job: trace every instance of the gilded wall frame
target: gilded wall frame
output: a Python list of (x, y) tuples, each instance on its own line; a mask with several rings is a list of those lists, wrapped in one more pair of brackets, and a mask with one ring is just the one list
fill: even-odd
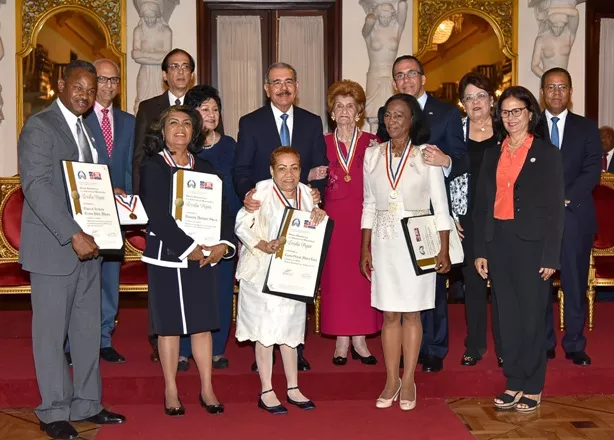
[(460, 13), (471, 14), (481, 17), (491, 25), (499, 41), (499, 45), (504, 55), (512, 61), (512, 84), (517, 84), (518, 42), (518, 0), (414, 0), (414, 30), (413, 41), (414, 55), (419, 58), (426, 52), (435, 49), (431, 43), (437, 27), (442, 20), (453, 14)]
[(125, 111), (127, 98), (126, 87), (126, 1), (122, 0), (16, 0), (16, 70), (17, 100), (16, 104), (17, 114), (17, 131), (19, 135), (23, 124), (23, 60), (36, 46), (38, 35), (45, 23), (51, 16), (64, 11), (72, 11), (87, 14), (99, 24), (105, 35), (107, 46), (119, 60), (121, 83), (121, 106)]

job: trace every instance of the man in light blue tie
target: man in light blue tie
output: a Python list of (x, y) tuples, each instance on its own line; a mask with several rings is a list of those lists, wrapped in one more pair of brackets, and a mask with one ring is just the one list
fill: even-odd
[[(586, 340), (583, 332), (586, 316), (586, 296), (590, 253), (597, 226), (596, 214), (592, 194), (593, 189), (599, 181), (601, 169), (602, 151), (598, 128), (595, 122), (571, 112), (568, 109), (573, 92), (571, 76), (564, 68), (553, 68), (544, 73), (541, 79), (541, 94), (546, 108), (542, 116), (544, 137), (561, 150), (564, 173), (565, 195), (565, 226), (561, 251), (561, 281), (565, 299), (565, 334), (562, 340), (562, 345), (567, 359), (578, 365), (590, 365), (591, 361), (585, 350)], [(552, 307), (548, 307), (547, 323), (548, 343), (548, 358), (553, 359), (555, 355), (556, 337), (554, 331)]]
[[(327, 170), (328, 162), (323, 132), (323, 125), (320, 117), (294, 105), (298, 88), (297, 71), (288, 63), (275, 63), (268, 68), (265, 78), (264, 90), (271, 101), (253, 112), (243, 116), (240, 120), (233, 170), (233, 181), (239, 198), (244, 201), (245, 208), (249, 211), (258, 209), (260, 203), (252, 198), (256, 183), (270, 178), (270, 154), (280, 146), (291, 146), (300, 153), (301, 167), (301, 182), (311, 184), (314, 189), (312, 194), (315, 204), (319, 202), (327, 182)], [(303, 357), (303, 345), (298, 346), (298, 371), (310, 370), (309, 362)], [(252, 366), (253, 371), (257, 370), (256, 361)]]

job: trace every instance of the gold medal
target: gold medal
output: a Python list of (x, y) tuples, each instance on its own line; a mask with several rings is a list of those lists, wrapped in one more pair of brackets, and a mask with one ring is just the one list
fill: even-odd
[(392, 190), (390, 193), (390, 198), (395, 199), (399, 198), (398, 197), (398, 192), (396, 190)]
[(79, 200), (80, 196), (78, 192), (78, 191), (75, 190), (71, 192), (71, 197), (75, 200)]
[(352, 180), (350, 175), (348, 174), (346, 174), (344, 178), (344, 181), (348, 183)]
[(175, 205), (178, 207), (182, 207), (184, 203), (183, 199), (179, 198), (178, 197), (175, 201)]

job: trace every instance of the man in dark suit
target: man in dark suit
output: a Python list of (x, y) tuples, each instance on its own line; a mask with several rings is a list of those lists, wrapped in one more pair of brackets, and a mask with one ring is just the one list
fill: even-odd
[[(326, 180), (328, 162), (322, 124), (320, 117), (294, 105), (298, 87), (296, 71), (293, 67), (285, 63), (277, 63), (270, 66), (266, 75), (264, 89), (271, 102), (240, 119), (238, 137), (233, 172), (233, 181), (238, 195), (244, 202), (246, 209), (256, 210), (260, 204), (252, 198), (257, 182), (271, 178), (270, 169), (270, 154), (280, 146), (291, 146), (299, 152), (301, 160), (301, 182), (310, 183), (318, 190), (314, 195), (314, 201), (319, 201), (319, 194), (323, 194)], [(298, 347), (298, 370), (310, 370), (310, 365), (303, 356), (303, 344)], [(255, 370), (255, 361), (251, 370)]]
[(603, 126), (599, 128), (599, 132), (601, 139), (603, 152), (602, 167), (602, 171), (606, 171), (612, 173), (614, 172), (614, 161), (611, 160), (614, 155), (614, 128), (607, 126)]
[(191, 85), (194, 78), (195, 62), (192, 56), (184, 50), (176, 48), (169, 52), (162, 61), (162, 78), (169, 89), (160, 95), (141, 102), (136, 115), (136, 122), (133, 163), (132, 168), (134, 194), (138, 194), (140, 174), (140, 165), (144, 156), (142, 147), (148, 129), (152, 122), (158, 119), (161, 112), (172, 105), (183, 105), (184, 97)]
[[(423, 150), (424, 163), (434, 166), (441, 166), (447, 179), (467, 172), (466, 144), (463, 137), (462, 117), (459, 110), (451, 104), (445, 103), (429, 95), (425, 91), (426, 79), (422, 63), (415, 56), (405, 55), (396, 59), (393, 65), (393, 78), (398, 92), (413, 95), (418, 101), (430, 126), (429, 146)], [(437, 275), (435, 308), (421, 313), (423, 329), (423, 338), (419, 361), (423, 366), (424, 372), (439, 372), (443, 367), (443, 359), (448, 351), (448, 319), (446, 285), (447, 275)], [(383, 140), (389, 139), (383, 120), (385, 108), (381, 107), (378, 113), (378, 128), (377, 135)]]
[[(40, 428), (53, 438), (69, 439), (77, 437), (78, 433), (68, 421), (88, 420), (98, 424), (121, 423), (126, 420), (123, 416), (106, 411), (101, 404), (101, 380), (99, 366), (101, 285), (98, 249), (93, 237), (84, 232), (71, 215), (63, 175), (62, 160), (96, 163), (98, 158), (95, 142), (82, 120), (82, 115), (91, 108), (97, 89), (96, 69), (88, 62), (77, 60), (66, 65), (58, 82), (58, 99), (46, 109), (29, 118), (21, 132), (18, 144), (18, 159), (20, 179), (25, 200), (23, 207), (19, 260), (24, 270), (31, 272), (32, 340), (37, 380), (42, 402), (35, 412), (40, 421)], [(64, 355), (64, 343), (68, 333), (73, 347), (74, 372), (72, 379)]]
[[(554, 145), (561, 150), (565, 188), (565, 223), (561, 255), (561, 281), (565, 299), (565, 335), (562, 342), (566, 357), (578, 365), (591, 365), (591, 358), (585, 353), (586, 339), (583, 333), (586, 316), (586, 296), (590, 254), (594, 236), (597, 231), (597, 221), (592, 192), (599, 181), (603, 154), (598, 128), (595, 122), (571, 112), (567, 109), (573, 92), (571, 75), (563, 68), (553, 68), (544, 73), (541, 79), (541, 88), (540, 92), (546, 107), (542, 120), (542, 134)], [(552, 308), (550, 305), (547, 316), (548, 348), (548, 358), (553, 359), (555, 355), (556, 338), (554, 331)]]
[[(114, 188), (121, 188), (127, 194), (132, 194), (132, 163), (134, 139), (135, 117), (113, 106), (113, 101), (120, 89), (120, 70), (114, 62), (104, 59), (94, 62), (97, 73), (98, 89), (93, 108), (86, 116), (85, 122), (95, 139), (99, 162), (109, 165)], [(101, 334), (100, 357), (106, 361), (114, 363), (120, 363), (125, 362), (125, 358), (114, 349), (111, 342), (111, 336), (115, 326), (115, 318), (118, 308), (120, 268), (123, 257), (119, 252), (118, 255), (105, 255), (102, 264), (101, 280), (102, 284), (101, 319)]]

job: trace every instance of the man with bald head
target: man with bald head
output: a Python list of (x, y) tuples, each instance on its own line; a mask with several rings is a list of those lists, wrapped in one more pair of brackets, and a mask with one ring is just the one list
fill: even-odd
[[(132, 161), (134, 145), (135, 117), (115, 107), (113, 103), (120, 89), (121, 83), (119, 67), (113, 61), (106, 59), (101, 59), (94, 62), (97, 75), (97, 92), (94, 104), (91, 110), (85, 118), (85, 122), (95, 139), (99, 162), (109, 165), (114, 188), (120, 188), (128, 194), (132, 194)], [(102, 264), (101, 333), (100, 358), (111, 363), (125, 363), (125, 358), (114, 349), (111, 342), (111, 337), (115, 324), (115, 317), (118, 310), (119, 282), (120, 268), (123, 255), (119, 253), (115, 255), (105, 254)]]
[(600, 137), (601, 137), (604, 158), (602, 164), (602, 171), (606, 171), (614, 174), (614, 164), (612, 160), (614, 153), (614, 129), (610, 126), (603, 126), (599, 128)]

